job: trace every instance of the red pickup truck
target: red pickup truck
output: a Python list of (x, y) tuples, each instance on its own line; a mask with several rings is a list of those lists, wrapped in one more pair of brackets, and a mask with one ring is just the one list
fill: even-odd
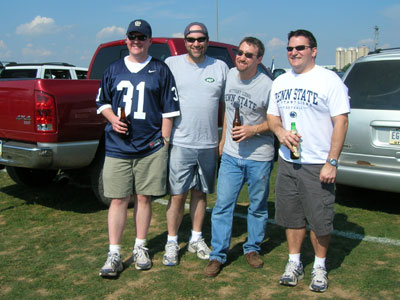
[[(30, 186), (48, 185), (58, 178), (64, 178), (78, 174), (88, 174), (91, 176), (79, 176), (90, 178), (92, 187), (96, 195), (103, 203), (108, 204), (110, 200), (103, 197), (101, 173), (104, 157), (104, 142), (103, 137), (106, 120), (101, 115), (97, 115), (95, 101), (100, 81), (104, 70), (112, 62), (129, 54), (124, 40), (102, 44), (97, 49), (90, 64), (86, 80), (42, 79), (0, 79), (0, 165), (5, 165), (9, 176), (17, 183)], [(149, 55), (163, 60), (168, 57), (186, 53), (183, 38), (153, 38), (153, 43), (149, 50)], [(210, 41), (207, 53), (208, 55), (225, 61), (230, 68), (234, 66), (234, 57), (237, 50), (237, 46)], [(260, 70), (272, 77), (269, 71), (264, 66), (260, 65)]]

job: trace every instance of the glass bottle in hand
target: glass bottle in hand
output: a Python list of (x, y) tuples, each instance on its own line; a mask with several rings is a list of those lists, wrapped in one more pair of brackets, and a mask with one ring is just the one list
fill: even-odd
[[(232, 128), (237, 127), (235, 126), (240, 126), (242, 125), (240, 117), (239, 106), (237, 105), (235, 105), (235, 112), (233, 122)], [(239, 140), (241, 138), (235, 137), (237, 138), (232, 137), (232, 140), (235, 141)]]
[(127, 126), (127, 131), (124, 133), (120, 133), (120, 136), (124, 139), (128, 139), (130, 135), (130, 131), (129, 122), (127, 118), (126, 117), (125, 111), (124, 107), (120, 107), (121, 111), (121, 114), (120, 121), (126, 124)]
[[(293, 160), (299, 159), (300, 158), (300, 154), (299, 147), (292, 145), (293, 151), (290, 152), (290, 158)], [(296, 134), (297, 134), (296, 124), (295, 122), (291, 122), (291, 133)]]

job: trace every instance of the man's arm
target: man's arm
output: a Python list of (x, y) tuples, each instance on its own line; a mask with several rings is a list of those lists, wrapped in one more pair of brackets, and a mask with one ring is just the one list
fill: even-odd
[[(169, 139), (171, 135), (172, 128), (173, 122), (173, 118), (163, 118), (162, 121), (162, 126), (161, 130), (162, 132), (162, 136), (163, 138), (168, 138)], [(169, 143), (164, 139), (164, 142), (168, 147)]]
[(114, 114), (114, 113), (111, 108), (105, 108), (105, 109), (101, 111), (101, 113), (112, 125), (112, 129), (117, 132), (120, 133), (125, 134), (128, 129), (126, 124), (120, 121), (120, 117)]
[(227, 128), (226, 121), (225, 112), (223, 115), (224, 117), (223, 122), (223, 126), (222, 130), (221, 139), (219, 145), (219, 156), (222, 156), (224, 146), (226, 137), (226, 132)]
[[(347, 131), (348, 125), (348, 114), (343, 114), (333, 117), (332, 119), (334, 126), (331, 141), (331, 145), (328, 157), (326, 158), (333, 159), (338, 159), (342, 149)], [(327, 161), (321, 170), (320, 175), (320, 181), (326, 183), (334, 183), (336, 178), (337, 172), (337, 168), (329, 163)]]
[(237, 126), (232, 129), (232, 136), (234, 135), (238, 137), (240, 138), (235, 142), (240, 142), (253, 136), (259, 133), (265, 132), (269, 130), (270, 130), (267, 119), (264, 122), (256, 125), (247, 125)]

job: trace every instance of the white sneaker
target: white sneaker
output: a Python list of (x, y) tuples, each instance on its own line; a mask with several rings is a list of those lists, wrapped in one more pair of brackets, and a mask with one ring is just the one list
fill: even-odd
[(197, 253), (197, 255), (200, 259), (207, 260), (209, 259), (209, 256), (211, 252), (211, 250), (207, 245), (204, 240), (204, 238), (200, 238), (200, 239), (194, 242), (189, 242), (188, 251), (192, 253)]
[(285, 272), (283, 274), (280, 279), (280, 283), (281, 285), (292, 286), (296, 286), (298, 282), (304, 278), (304, 271), (303, 266), (301, 262), (298, 266), (297, 263), (292, 261), (288, 261), (285, 268)]
[(324, 292), (327, 290), (328, 286), (328, 278), (326, 269), (322, 267), (318, 266), (315, 268), (313, 268), (312, 273), (312, 279), (311, 283), (309, 287), (311, 291), (320, 292)]
[(179, 247), (177, 243), (173, 241), (169, 241), (165, 246), (165, 253), (163, 256), (163, 264), (167, 266), (174, 266), (178, 265), (179, 261)]
[(147, 270), (151, 268), (152, 266), (152, 262), (148, 254), (148, 248), (147, 248), (143, 246), (135, 246), (133, 250), (133, 259), (135, 263), (135, 268), (139, 270)]
[(98, 276), (107, 277), (114, 277), (118, 276), (118, 273), (122, 272), (123, 268), (122, 260), (120, 255), (116, 253), (108, 253), (107, 259), (104, 265), (100, 271)]

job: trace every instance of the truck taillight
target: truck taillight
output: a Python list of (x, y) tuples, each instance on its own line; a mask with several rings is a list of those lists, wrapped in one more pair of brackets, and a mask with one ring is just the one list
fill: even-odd
[(49, 95), (42, 92), (36, 91), (35, 94), (35, 126), (37, 132), (55, 132), (56, 128), (55, 123), (55, 102), (53, 97)]

